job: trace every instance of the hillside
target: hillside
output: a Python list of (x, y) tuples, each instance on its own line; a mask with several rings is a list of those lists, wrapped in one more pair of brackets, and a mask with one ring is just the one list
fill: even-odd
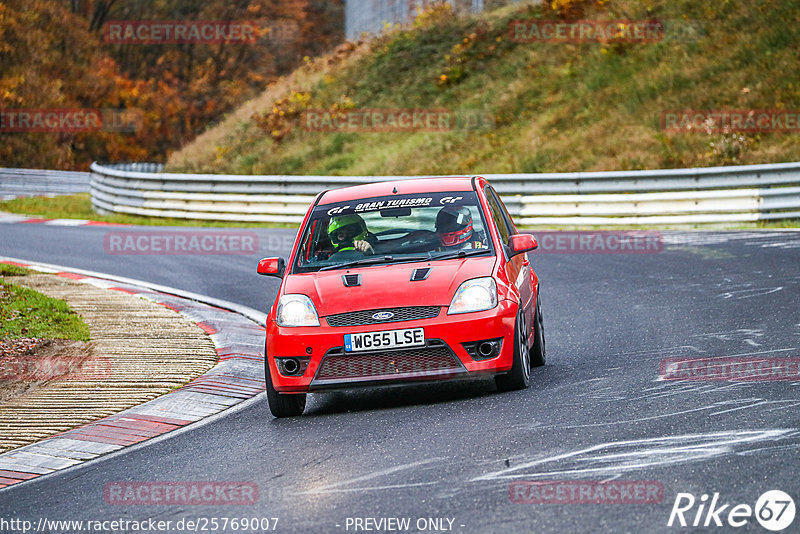
[[(800, 3), (776, 0), (701, 2), (695, 0), (609, 1), (556, 0), (543, 6), (509, 6), (471, 17), (455, 17), (445, 6), (424, 11), (411, 27), (396, 28), (374, 41), (341, 47), (336, 54), (310, 61), (170, 157), (168, 167), (174, 171), (249, 174), (311, 174), (366, 175), (586, 171), (684, 167), (790, 161), (800, 158), (800, 130), (789, 119), (790, 131), (731, 132), (708, 124), (691, 130), (669, 131), (662, 127), (662, 113), (671, 110), (794, 110), (800, 109), (800, 88), (796, 74), (800, 44)], [(660, 21), (665, 31), (655, 39), (618, 39), (604, 35), (581, 42), (530, 42), (533, 27), (553, 20)], [(331, 127), (331, 116), (359, 122), (362, 110), (399, 110), (410, 109), (443, 110), (456, 123), (441, 131), (356, 131), (348, 127)], [(514, 20), (528, 21), (521, 34), (509, 27)]]

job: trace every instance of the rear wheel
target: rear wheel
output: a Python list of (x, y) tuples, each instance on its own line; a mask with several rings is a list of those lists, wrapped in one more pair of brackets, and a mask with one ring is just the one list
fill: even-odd
[(537, 301), (534, 319), (534, 343), (531, 352), (530, 358), (532, 367), (544, 366), (546, 362), (546, 351), (544, 331), (543, 320), (539, 298), (537, 297)]
[(307, 394), (284, 394), (275, 390), (272, 383), (268, 361), (265, 355), (265, 373), (266, 393), (268, 400), (270, 410), (273, 416), (279, 418), (286, 417), (299, 416), (304, 412)]
[(512, 368), (507, 374), (499, 375), (495, 377), (496, 386), (499, 391), (507, 391), (524, 389), (529, 386), (530, 371), (531, 365), (529, 348), (527, 342), (527, 330), (522, 306), (520, 304), (515, 325), (513, 361)]

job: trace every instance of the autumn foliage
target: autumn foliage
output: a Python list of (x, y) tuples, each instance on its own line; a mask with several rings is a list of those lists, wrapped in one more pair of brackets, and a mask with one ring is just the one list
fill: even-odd
[[(156, 0), (149, 2), (122, 2), (115, 0), (0, 0), (0, 111), (69, 109), (128, 110), (137, 119), (127, 131), (111, 131), (107, 128), (75, 132), (53, 131), (21, 132), (0, 128), (0, 167), (86, 169), (91, 161), (164, 161), (171, 150), (180, 147), (244, 101), (263, 90), (268, 83), (299, 65), (304, 56), (320, 54), (343, 39), (343, 1), (301, 0), (211, 0), (195, 3), (178, 0)], [(104, 31), (110, 21), (143, 21), (249, 21), (257, 24), (259, 37), (254, 44), (231, 43), (115, 44), (108, 41)]]

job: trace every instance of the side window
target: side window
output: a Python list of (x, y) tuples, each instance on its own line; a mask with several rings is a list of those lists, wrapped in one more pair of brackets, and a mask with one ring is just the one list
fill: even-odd
[(493, 188), (490, 187), (489, 189), (494, 196), (496, 196), (497, 202), (502, 209), (502, 211), (505, 216), (506, 222), (509, 229), (510, 235), (516, 235), (518, 232), (512, 218), (509, 213), (502, 200)]
[(504, 208), (501, 208), (501, 204), (493, 190), (489, 186), (485, 190), (491, 214), (494, 220), (502, 241), (504, 244), (508, 242), (509, 236), (511, 235), (503, 215)]
[(328, 219), (318, 219), (311, 222), (311, 227), (307, 232), (306, 237), (301, 245), (297, 255), (296, 267), (301, 267), (327, 257), (332, 253), (332, 246), (328, 238), (327, 233)]

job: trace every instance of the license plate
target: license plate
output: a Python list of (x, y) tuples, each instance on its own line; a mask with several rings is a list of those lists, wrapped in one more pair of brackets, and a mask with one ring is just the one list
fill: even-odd
[(344, 341), (345, 351), (350, 352), (425, 345), (424, 332), (424, 328), (414, 328), (412, 329), (405, 329), (364, 333), (344, 334)]

